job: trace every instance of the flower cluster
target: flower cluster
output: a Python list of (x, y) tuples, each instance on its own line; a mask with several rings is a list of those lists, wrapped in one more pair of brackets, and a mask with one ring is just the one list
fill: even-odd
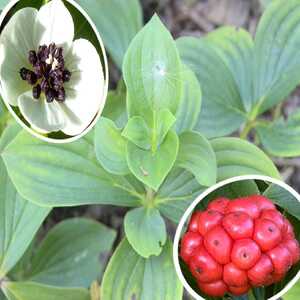
[(38, 53), (34, 50), (30, 50), (28, 56), (28, 61), (32, 66), (34, 70), (30, 70), (24, 67), (20, 68), (20, 75), (22, 79), (27, 81), (30, 85), (34, 85), (32, 90), (34, 99), (39, 99), (41, 95), (41, 92), (44, 92), (46, 97), (47, 102), (50, 103), (54, 101), (54, 99), (59, 102), (64, 102), (66, 97), (64, 86), (63, 87), (64, 83), (70, 81), (71, 76), (71, 72), (65, 67), (65, 63), (63, 55), (63, 47), (57, 47), (55, 43), (52, 43), (48, 46), (45, 45), (39, 46)]
[(230, 200), (226, 198), (218, 198), (209, 203), (207, 210), (194, 212), (189, 223), (188, 230), (181, 239), (180, 255), (197, 281), (199, 288), (205, 293), (212, 296), (222, 296), (228, 292), (236, 296), (244, 294), (252, 287), (266, 286), (282, 280), (291, 266), (300, 260), (300, 251), (299, 244), (295, 237), (292, 225), (276, 208), (270, 200), (263, 196), (254, 195), (252, 196)]

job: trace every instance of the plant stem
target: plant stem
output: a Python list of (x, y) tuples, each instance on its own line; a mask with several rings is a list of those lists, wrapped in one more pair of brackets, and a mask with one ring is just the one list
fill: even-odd
[(91, 296), (91, 300), (100, 300), (100, 289), (99, 285), (97, 281), (94, 281), (91, 286), (90, 291)]
[(154, 190), (146, 186), (145, 188), (146, 190), (145, 203), (143, 204), (147, 207), (152, 207), (154, 206), (155, 192)]
[(241, 133), (240, 134), (240, 138), (243, 139), (247, 139), (248, 135), (255, 125), (255, 121), (248, 121), (245, 125)]

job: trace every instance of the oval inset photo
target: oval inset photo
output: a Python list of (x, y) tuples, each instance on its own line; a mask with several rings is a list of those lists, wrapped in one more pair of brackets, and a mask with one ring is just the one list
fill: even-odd
[(173, 254), (177, 273), (188, 292), (196, 299), (238, 299), (234, 297), (245, 296), (241, 299), (278, 299), (292, 287), (300, 277), (300, 249), (298, 240), (300, 236), (300, 206), (298, 193), (283, 182), (264, 176), (243, 176), (224, 181), (207, 190), (196, 199), (186, 211), (179, 224), (175, 237)]
[(100, 36), (90, 18), (74, 0), (65, 1), (59, 0), (42, 0), (32, 1), (20, 0), (18, 1), (11, 1), (1, 14), (0, 23), (0, 89), (2, 98), (8, 109), (20, 125), (37, 137), (50, 142), (62, 143), (73, 141), (87, 133), (96, 122), (103, 109), (108, 89), (108, 73), (106, 53)]

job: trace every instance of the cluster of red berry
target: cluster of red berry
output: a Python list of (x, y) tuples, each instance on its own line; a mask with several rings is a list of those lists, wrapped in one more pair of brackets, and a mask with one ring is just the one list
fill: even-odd
[(282, 280), (292, 265), (300, 260), (300, 251), (299, 244), (295, 237), (292, 225), (276, 208), (274, 204), (264, 196), (252, 195), (252, 196), (230, 200), (226, 198), (218, 198), (209, 203), (207, 210), (203, 211), (195, 211), (192, 216), (187, 231), (182, 238), (180, 248), (180, 256), (187, 265), (193, 276), (197, 281), (199, 287), (205, 294), (213, 296), (222, 296), (228, 292), (234, 295), (241, 295), (246, 293), (251, 287), (266, 286)]

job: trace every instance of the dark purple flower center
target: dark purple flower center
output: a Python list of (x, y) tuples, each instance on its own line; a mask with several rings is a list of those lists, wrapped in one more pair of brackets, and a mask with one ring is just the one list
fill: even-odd
[(33, 86), (32, 91), (33, 97), (38, 100), (43, 92), (45, 94), (47, 102), (50, 103), (55, 100), (59, 102), (64, 102), (66, 97), (64, 86), (64, 83), (70, 81), (72, 73), (65, 67), (65, 63), (63, 55), (63, 47), (57, 47), (55, 43), (52, 43), (48, 46), (44, 45), (40, 46), (37, 52), (33, 50), (29, 51), (28, 56), (28, 60), (32, 67), (32, 71), (26, 68), (20, 68), (20, 75), (22, 79), (27, 81), (31, 85)]

